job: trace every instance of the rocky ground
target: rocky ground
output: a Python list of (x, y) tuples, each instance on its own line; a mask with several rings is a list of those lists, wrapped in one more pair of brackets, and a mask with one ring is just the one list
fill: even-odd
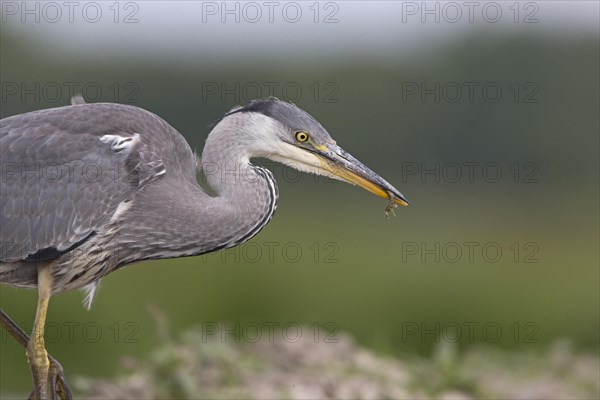
[(186, 332), (179, 340), (167, 340), (164, 346), (156, 349), (144, 360), (124, 359), (120, 374), (111, 379), (78, 378), (74, 380), (74, 387), (80, 398), (95, 399), (199, 399), (426, 399), (598, 399), (600, 391), (599, 360), (596, 356), (575, 353), (567, 342), (558, 342), (545, 354), (508, 352), (489, 347), (472, 348), (460, 354), (454, 345), (441, 344), (430, 359), (411, 357), (396, 359), (380, 356), (358, 346), (347, 336), (338, 336), (338, 343), (315, 342), (311, 336), (294, 343), (288, 341), (270, 341), (266, 338), (256, 343), (207, 342), (199, 329)]

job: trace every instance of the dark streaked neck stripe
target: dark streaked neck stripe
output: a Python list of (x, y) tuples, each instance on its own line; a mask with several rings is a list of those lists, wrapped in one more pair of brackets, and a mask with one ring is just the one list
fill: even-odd
[(254, 165), (249, 166), (254, 169), (256, 173), (266, 181), (269, 193), (269, 201), (268, 210), (262, 218), (244, 235), (240, 238), (231, 240), (224, 246), (227, 248), (234, 247), (247, 241), (260, 232), (260, 231), (272, 218), (277, 208), (278, 202), (278, 189), (274, 178), (271, 171)]

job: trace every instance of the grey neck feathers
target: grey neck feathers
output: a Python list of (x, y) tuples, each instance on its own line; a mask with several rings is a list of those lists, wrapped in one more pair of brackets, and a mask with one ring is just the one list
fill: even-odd
[[(206, 194), (197, 184), (186, 181), (166, 178), (153, 183), (154, 190), (148, 192), (139, 200), (150, 204), (139, 209), (159, 210), (155, 215), (136, 215), (135, 206), (129, 216), (136, 219), (136, 223), (126, 224), (131, 228), (126, 232), (122, 232), (120, 243), (125, 246), (142, 246), (127, 252), (129, 258), (144, 259), (168, 258), (202, 254), (235, 246), (248, 240), (255, 235), (269, 222), (277, 207), (278, 190), (274, 179), (270, 171), (251, 164), (248, 160), (252, 157), (251, 142), (239, 139), (246, 133), (233, 124), (220, 123), (211, 133), (206, 143), (202, 156), (202, 167), (208, 183), (217, 195), (213, 197)], [(174, 199), (170, 196), (167, 212), (160, 213), (165, 207), (163, 194), (170, 191), (178, 194)]]
[[(214, 128), (206, 142), (202, 155), (202, 168), (208, 183), (218, 196), (210, 199), (218, 205), (210, 219), (221, 221), (222, 245), (225, 249), (240, 244), (248, 240), (259, 232), (271, 219), (277, 207), (278, 189), (272, 173), (268, 170), (251, 164), (249, 159), (254, 156), (253, 147), (255, 137), (252, 132), (247, 131), (248, 124), (243, 122), (237, 117), (224, 119)], [(267, 118), (258, 114), (256, 118)]]

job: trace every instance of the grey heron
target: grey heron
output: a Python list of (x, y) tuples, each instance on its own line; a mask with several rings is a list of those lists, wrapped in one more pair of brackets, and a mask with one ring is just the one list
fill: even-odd
[[(256, 100), (245, 106), (232, 109), (218, 121), (208, 136), (201, 158), (197, 157), (181, 134), (155, 114), (134, 106), (109, 103), (88, 104), (79, 97), (69, 106), (31, 112), (0, 120), (0, 150), (2, 169), (0, 196), (0, 283), (38, 290), (38, 305), (32, 334), (29, 338), (0, 308), (0, 319), (4, 327), (26, 348), (34, 383), (33, 397), (44, 399), (49, 395), (72, 398), (62, 368), (46, 351), (43, 338), (46, 313), (51, 295), (81, 287), (87, 291), (86, 302), (89, 307), (100, 279), (113, 271), (137, 261), (199, 255), (239, 245), (256, 235), (271, 219), (277, 207), (278, 189), (271, 171), (251, 163), (251, 159), (261, 157), (283, 163), (300, 170), (341, 180), (361, 187), (388, 200), (386, 214), (398, 205), (409, 205), (403, 195), (389, 183), (339, 147), (317, 120), (293, 104), (273, 98)], [(213, 193), (208, 193), (197, 182), (197, 170), (202, 170)]]

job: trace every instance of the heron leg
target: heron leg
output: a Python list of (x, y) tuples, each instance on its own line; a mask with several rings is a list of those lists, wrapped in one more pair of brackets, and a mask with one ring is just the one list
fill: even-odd
[[(63, 369), (59, 362), (48, 354), (49, 364), (49, 383), (54, 390), (50, 390), (50, 394), (54, 399), (57, 393), (62, 400), (72, 400), (73, 398), (72, 392), (68, 384), (64, 375)], [(0, 322), (6, 331), (15, 338), (17, 342), (26, 348), (30, 340), (28, 335), (0, 308)], [(35, 391), (33, 391), (29, 398), (35, 398)]]
[(26, 347), (26, 352), (32, 373), (34, 385), (34, 397), (38, 400), (47, 400), (47, 388), (49, 365), (48, 355), (45, 349), (44, 336), (44, 330), (47, 311), (51, 291), (52, 281), (50, 268), (45, 268), (45, 266), (38, 266), (38, 301), (35, 320), (32, 332)]
[(48, 265), (40, 265), (38, 268), (38, 301), (36, 315), (32, 333), (26, 347), (26, 352), (32, 373), (34, 386), (34, 395), (37, 400), (47, 400), (48, 396), (48, 381), (50, 364), (44, 341), (44, 331), (49, 300), (51, 296), (52, 282), (51, 267)]

